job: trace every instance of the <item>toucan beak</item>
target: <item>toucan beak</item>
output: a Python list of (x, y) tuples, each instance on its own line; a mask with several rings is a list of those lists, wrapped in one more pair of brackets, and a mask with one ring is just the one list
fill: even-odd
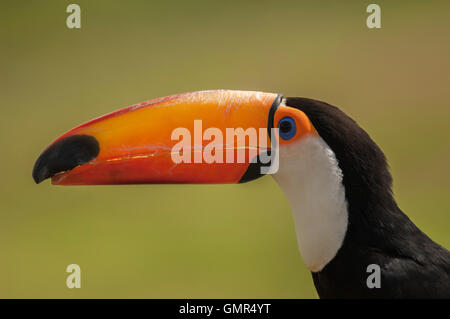
[[(131, 106), (90, 121), (71, 130), (54, 141), (38, 158), (33, 169), (33, 177), (37, 184), (50, 177), (53, 184), (62, 185), (148, 184), (165, 183), (235, 183), (253, 179), (260, 176), (255, 170), (255, 157), (270, 150), (269, 134), (261, 134), (267, 131), (270, 110), (274, 103), (280, 103), (281, 96), (273, 93), (220, 90), (180, 94), (157, 99)], [(247, 133), (257, 131), (259, 141), (244, 135), (244, 141), (232, 134), (230, 129), (241, 129)], [(238, 150), (245, 150), (245, 160), (239, 159)]]

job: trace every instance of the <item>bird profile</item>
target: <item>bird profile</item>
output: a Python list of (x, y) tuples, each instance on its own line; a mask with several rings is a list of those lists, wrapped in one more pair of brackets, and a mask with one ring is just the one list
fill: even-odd
[[(38, 158), (33, 169), (33, 177), (37, 184), (48, 178), (56, 185), (170, 184), (177, 183), (207, 184), (248, 182), (266, 174), (271, 174), (286, 196), (292, 209), (299, 251), (306, 265), (310, 269), (316, 289), (320, 298), (450, 298), (450, 252), (423, 233), (398, 207), (392, 193), (392, 180), (384, 154), (374, 141), (356, 122), (335, 106), (309, 98), (287, 97), (272, 93), (225, 90), (215, 90), (180, 94), (141, 103), (106, 115), (76, 127), (55, 140)], [(374, 267), (380, 271), (377, 286), (368, 285), (368, 270)], [(206, 154), (213, 157), (195, 162), (174, 161), (175, 158), (195, 159)], [(263, 156), (269, 156), (274, 170), (267, 172)], [(198, 140), (195, 136), (198, 131), (199, 120), (206, 129)], [(236, 160), (241, 149), (246, 152), (245, 160)], [(191, 141), (190, 132), (194, 135), (194, 145), (183, 145), (182, 142)], [(180, 142), (180, 137), (188, 133), (189, 138)], [(233, 134), (231, 143), (227, 138), (231, 129)]]

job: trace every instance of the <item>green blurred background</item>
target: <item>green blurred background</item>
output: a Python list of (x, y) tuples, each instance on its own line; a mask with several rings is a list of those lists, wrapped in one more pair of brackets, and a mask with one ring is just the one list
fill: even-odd
[[(450, 133), (450, 1), (376, 1), (381, 6), (382, 29), (370, 30), (365, 26), (367, 1), (220, 1), (9, 1), (1, 2), (0, 17), (0, 141), (1, 145), (0, 222), (0, 297), (75, 298), (317, 298), (311, 278), (298, 253), (292, 217), (287, 201), (271, 176), (244, 185), (55, 187), (46, 182), (37, 187), (30, 176), (34, 161), (46, 146), (65, 131), (85, 121), (124, 106), (175, 93), (219, 88), (281, 92), (288, 96), (304, 96), (323, 100), (340, 107), (366, 129), (386, 153), (394, 178), (394, 192), (400, 206), (418, 226), (444, 247), (450, 247), (449, 189)], [(66, 6), (73, 2), (81, 6), (82, 30), (71, 30), (66, 27)], [(66, 265), (78, 263), (82, 270), (82, 289), (66, 288)]]

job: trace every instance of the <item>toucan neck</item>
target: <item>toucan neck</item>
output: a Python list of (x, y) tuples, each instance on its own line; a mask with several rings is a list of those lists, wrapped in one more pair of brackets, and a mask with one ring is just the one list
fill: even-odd
[(349, 161), (339, 161), (334, 152), (320, 136), (311, 136), (303, 138), (296, 142), (280, 146), (279, 169), (273, 176), (285, 194), (291, 206), (299, 250), (305, 263), (312, 272), (320, 271), (333, 260), (340, 250), (356, 245), (363, 250), (374, 249), (378, 251), (396, 252), (412, 245), (404, 245), (404, 242), (414, 240), (414, 236), (420, 231), (398, 207), (392, 195), (390, 187), (391, 177), (385, 165), (379, 165), (370, 170), (365, 169), (356, 162), (354, 166), (349, 165)]
[(279, 171), (273, 175), (285, 194), (292, 209), (299, 250), (306, 265), (313, 272), (319, 271), (334, 258), (344, 241), (348, 223), (348, 213), (344, 187), (342, 183), (342, 173), (333, 152), (321, 138), (316, 136), (312, 136), (301, 139), (296, 143), (280, 146), (280, 160)]

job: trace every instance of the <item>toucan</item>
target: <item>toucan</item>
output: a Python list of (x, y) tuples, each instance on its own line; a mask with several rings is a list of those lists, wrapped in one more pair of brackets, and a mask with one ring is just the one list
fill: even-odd
[[(283, 191), (291, 207), (299, 250), (303, 260), (311, 272), (313, 281), (320, 298), (450, 298), (450, 252), (423, 233), (397, 206), (392, 190), (392, 181), (383, 152), (371, 138), (356, 122), (335, 106), (314, 99), (284, 96), (280, 94), (248, 91), (212, 90), (179, 94), (152, 100), (128, 107), (87, 122), (65, 133), (44, 150), (35, 163), (32, 175), (37, 184), (48, 178), (56, 185), (166, 184), (181, 183), (206, 184), (249, 182), (268, 173), (267, 163), (261, 160), (264, 154), (278, 164), (270, 173)], [(229, 149), (236, 153), (239, 148), (249, 151), (244, 161), (174, 161), (174, 154), (196, 156), (212, 144), (220, 158)], [(203, 128), (214, 128), (208, 139), (197, 139), (186, 149), (175, 148), (180, 139), (174, 138), (174, 130), (178, 128), (194, 133), (196, 121), (201, 121)], [(249, 138), (244, 138), (240, 147), (218, 138), (221, 133), (224, 137), (228, 128), (261, 129), (266, 132), (257, 144)], [(377, 271), (379, 278), (368, 278)]]

